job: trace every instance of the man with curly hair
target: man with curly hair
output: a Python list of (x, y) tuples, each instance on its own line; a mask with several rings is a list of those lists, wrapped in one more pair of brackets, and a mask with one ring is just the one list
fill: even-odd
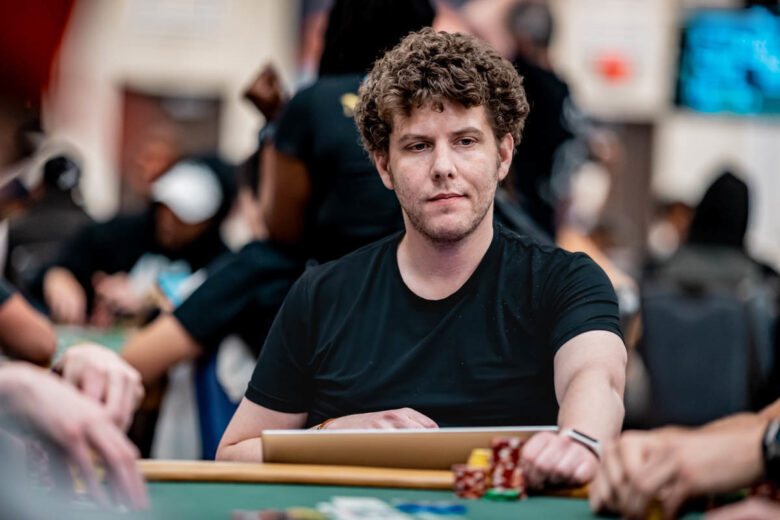
[(606, 275), (585, 255), (568, 253), (515, 234), (493, 222), (493, 198), (499, 182), (505, 177), (528, 110), (521, 82), (513, 67), (490, 47), (472, 37), (424, 30), (411, 34), (378, 61), (360, 89), (355, 118), (364, 143), (386, 187), (394, 191), (403, 210), (405, 231), (371, 244), (339, 260), (308, 270), (292, 289), (272, 327), (245, 396), (221, 442), (218, 459), (262, 460), (261, 432), (265, 429), (433, 428), (440, 426), (559, 425), (560, 433), (537, 434), (523, 449), (523, 463), (530, 486), (585, 483), (595, 475), (599, 444), (588, 439), (610, 440), (620, 431), (626, 354), (620, 335), (616, 298)]

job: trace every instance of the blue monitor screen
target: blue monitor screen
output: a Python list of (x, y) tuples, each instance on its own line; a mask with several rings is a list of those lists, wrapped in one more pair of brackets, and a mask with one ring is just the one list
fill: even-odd
[(694, 11), (689, 17), (683, 30), (676, 100), (679, 105), (706, 113), (763, 114), (780, 114), (780, 13), (757, 6), (751, 9)]

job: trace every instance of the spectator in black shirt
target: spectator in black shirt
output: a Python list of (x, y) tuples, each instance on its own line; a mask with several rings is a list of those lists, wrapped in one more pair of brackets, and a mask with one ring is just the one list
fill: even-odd
[[(89, 321), (104, 325), (110, 323), (115, 315), (134, 315), (144, 312), (141, 296), (149, 287), (133, 287), (127, 274), (143, 260), (162, 269), (180, 260), (185, 262), (184, 269), (194, 273), (228, 250), (220, 238), (219, 225), (231, 206), (235, 190), (231, 170), (214, 158), (180, 161), (153, 184), (152, 195), (155, 204), (148, 210), (140, 214), (116, 217), (106, 222), (88, 225), (63, 246), (55, 262), (42, 273), (37, 284), (38, 295), (43, 298), (55, 321), (78, 324)], [(157, 277), (153, 275), (148, 277), (153, 284)]]
[(626, 353), (620, 335), (614, 291), (602, 271), (585, 255), (567, 253), (514, 234), (493, 223), (493, 201), (498, 182), (505, 177), (528, 110), (520, 79), (513, 67), (486, 44), (468, 36), (423, 30), (410, 35), (378, 61), (361, 88), (355, 119), (385, 187), (393, 190), (403, 209), (405, 230), (332, 262), (309, 270), (297, 281), (273, 323), (245, 397), (222, 438), (217, 458), (262, 461), (262, 430), (292, 428), (426, 428), (459, 425), (534, 424), (557, 421), (561, 433), (540, 433), (527, 443), (522, 454), (529, 486), (588, 482), (596, 472), (597, 455), (573, 440), (575, 429), (602, 441), (613, 438), (620, 432)]
[(432, 24), (434, 12), (428, 0), (337, 0), (330, 13), (318, 80), (311, 86), (297, 93), (280, 116), (273, 146), (269, 148), (261, 182), (261, 211), (271, 240), (299, 245), (302, 256), (322, 262), (334, 259), (372, 241), (403, 228), (399, 203), (382, 185), (368, 157), (359, 144), (359, 137), (352, 115), (359, 85), (375, 59), (394, 46), (405, 34)]

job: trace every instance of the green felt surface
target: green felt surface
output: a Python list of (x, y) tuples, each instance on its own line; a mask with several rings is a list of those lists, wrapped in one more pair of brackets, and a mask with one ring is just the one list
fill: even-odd
[[(230, 512), (236, 510), (255, 510), (267, 508), (283, 509), (296, 506), (314, 507), (320, 502), (327, 502), (338, 496), (369, 497), (379, 498), (391, 505), (400, 501), (443, 501), (467, 505), (466, 516), (441, 516), (442, 520), (472, 520), (483, 519), (496, 520), (541, 519), (545, 520), (568, 519), (594, 519), (586, 500), (578, 499), (543, 497), (532, 497), (520, 502), (496, 502), (484, 500), (468, 500), (456, 498), (451, 492), (377, 488), (268, 484), (172, 482), (153, 482), (148, 484), (151, 506), (150, 510), (141, 514), (123, 514), (121, 518), (188, 519), (216, 519), (229, 520)], [(686, 519), (698, 519), (700, 515), (687, 515)], [(422, 518), (411, 514), (409, 518)]]
[[(459, 499), (450, 492), (376, 488), (267, 484), (247, 484), (154, 482), (149, 484), (152, 518), (229, 519), (230, 512), (237, 509), (254, 510), (266, 508), (284, 508), (296, 506), (313, 507), (319, 502), (326, 502), (337, 496), (375, 497), (391, 504), (397, 501), (443, 501), (466, 504), (468, 510), (465, 519), (494, 519), (543, 518), (547, 520), (562, 519), (594, 518), (589, 509), (587, 501), (574, 499), (538, 497), (530, 498), (521, 502), (509, 503)], [(442, 518), (464, 519), (451, 516)]]
[(88, 342), (97, 343), (117, 352), (121, 349), (132, 330), (127, 328), (115, 327), (105, 329), (101, 328), (76, 326), (57, 325), (55, 329), (57, 334), (58, 339), (57, 350), (55, 354), (55, 360), (69, 347), (79, 343)]

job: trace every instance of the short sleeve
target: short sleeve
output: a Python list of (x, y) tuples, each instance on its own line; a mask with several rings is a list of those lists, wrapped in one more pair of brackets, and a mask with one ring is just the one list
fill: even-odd
[(274, 145), (276, 149), (284, 154), (308, 163), (313, 158), (312, 143), (313, 128), (311, 119), (314, 108), (311, 98), (312, 94), (311, 89), (305, 89), (294, 96), (285, 108), (277, 123), (274, 136)]
[(553, 262), (553, 266), (546, 281), (545, 300), (542, 308), (549, 318), (549, 333), (550, 343), (555, 352), (569, 340), (582, 333), (594, 330), (610, 331), (622, 337), (617, 299), (613, 288), (605, 273), (596, 263), (583, 253), (571, 254), (560, 252)]
[(311, 354), (312, 350), (310, 338), (311, 303), (308, 288), (308, 278), (305, 273), (292, 287), (273, 323), (259, 357), (246, 393), (248, 399), (257, 404), (276, 411), (288, 413), (306, 413), (310, 407), (312, 392)]
[(4, 278), (0, 278), (0, 305), (4, 304), (14, 293), (15, 291), (14, 287), (6, 280)]
[(202, 348), (209, 352), (217, 348), (221, 341), (236, 328), (235, 324), (240, 318), (252, 293), (247, 290), (247, 275), (252, 274), (245, 272), (237, 255), (229, 253), (230, 258), (226, 260), (218, 260), (219, 265), (195, 291), (174, 310), (173, 315)]

